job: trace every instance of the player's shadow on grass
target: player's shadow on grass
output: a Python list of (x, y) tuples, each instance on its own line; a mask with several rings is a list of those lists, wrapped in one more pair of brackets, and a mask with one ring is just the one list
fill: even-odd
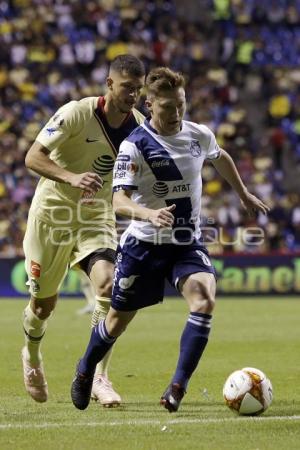
[(273, 402), (269, 408), (261, 417), (286, 417), (299, 416), (300, 410), (300, 400), (296, 399), (297, 400), (286, 399), (288, 400), (276, 400), (276, 397), (274, 402)]
[[(108, 408), (116, 412), (118, 411), (122, 412), (126, 411), (128, 413), (141, 413), (145, 414), (145, 412), (152, 413), (156, 415), (159, 411), (168, 413), (165, 408), (158, 403), (160, 402), (127, 402), (117, 408)], [(174, 417), (181, 413), (181, 410), (185, 415), (194, 416), (199, 416), (199, 413), (214, 412), (220, 412), (220, 409), (224, 406), (223, 403), (218, 403), (214, 402), (210, 404), (207, 402), (185, 402), (181, 407), (178, 413), (170, 415), (170, 417)]]
[[(152, 402), (148, 401), (150, 402), (126, 402), (122, 405), (120, 405), (120, 407), (114, 409), (114, 411), (120, 410), (132, 413), (142, 413), (149, 412), (157, 414), (157, 409), (160, 407), (159, 402)], [(161, 409), (163, 409), (162, 406)]]

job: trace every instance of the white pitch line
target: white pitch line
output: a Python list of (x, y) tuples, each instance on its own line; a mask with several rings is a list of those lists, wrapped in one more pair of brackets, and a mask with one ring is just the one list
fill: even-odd
[(86, 427), (92, 427), (106, 426), (110, 427), (125, 426), (161, 425), (192, 424), (228, 423), (229, 422), (242, 422), (246, 423), (253, 422), (276, 421), (296, 421), (300, 420), (300, 415), (295, 415), (291, 416), (274, 416), (252, 417), (234, 417), (230, 418), (192, 419), (179, 418), (164, 421), (162, 420), (129, 420), (105, 422), (89, 422), (55, 423), (48, 422), (39, 424), (21, 424), (23, 423), (15, 424), (0, 424), (0, 429), (39, 429), (43, 428)]

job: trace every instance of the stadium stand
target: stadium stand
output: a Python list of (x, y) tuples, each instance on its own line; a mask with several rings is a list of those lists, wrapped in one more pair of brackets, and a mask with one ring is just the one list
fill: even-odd
[(1, 0), (0, 6), (0, 257), (22, 256), (22, 242), (28, 210), (37, 180), (24, 166), (24, 157), (38, 131), (52, 113), (65, 102), (87, 96), (99, 95), (104, 92), (108, 62), (118, 54), (129, 52), (141, 58), (148, 69), (158, 65), (169, 65), (172, 69), (183, 72), (187, 78), (188, 109), (186, 114), (188, 119), (206, 124), (216, 133), (219, 142), (232, 156), (249, 188), (273, 208), (268, 217), (259, 216), (258, 222), (265, 232), (266, 238), (263, 245), (248, 245), (235, 240), (237, 229), (254, 226), (255, 221), (245, 215), (237, 198), (209, 165), (204, 168), (203, 222), (209, 235), (211, 230), (222, 230), (222, 238), (209, 247), (211, 252), (218, 253), (225, 251), (261, 253), (274, 251), (284, 253), (300, 249), (300, 25), (300, 1), (276, 0), (221, 0), (185, 1), (183, 10), (182, 3), (170, 0), (92, 0), (84, 1), (46, 0)]

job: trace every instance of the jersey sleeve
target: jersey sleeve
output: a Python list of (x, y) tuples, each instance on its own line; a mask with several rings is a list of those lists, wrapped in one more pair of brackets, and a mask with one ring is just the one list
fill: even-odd
[(141, 163), (141, 156), (139, 151), (134, 143), (125, 140), (121, 143), (116, 161), (115, 162), (113, 176), (113, 193), (121, 189), (128, 190), (137, 190), (139, 185), (139, 179), (141, 175), (142, 170)]
[(79, 133), (83, 127), (83, 123), (80, 111), (78, 107), (78, 101), (71, 101), (59, 109), (49, 120), (41, 130), (35, 140), (51, 151), (57, 148), (69, 138)]
[(206, 153), (205, 158), (210, 160), (217, 159), (220, 155), (220, 148), (216, 140), (216, 138), (213, 132), (207, 127), (203, 125), (201, 126), (205, 134), (205, 141)]

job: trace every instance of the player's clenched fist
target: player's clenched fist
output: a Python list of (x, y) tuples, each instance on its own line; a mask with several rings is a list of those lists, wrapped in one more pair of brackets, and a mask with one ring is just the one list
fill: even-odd
[(82, 189), (86, 192), (93, 194), (95, 194), (98, 190), (102, 188), (103, 184), (103, 180), (102, 179), (98, 174), (91, 172), (87, 172), (79, 174), (74, 174), (70, 177), (69, 181), (72, 187), (74, 187)]
[(174, 216), (171, 212), (176, 208), (176, 204), (172, 204), (171, 206), (163, 208), (156, 210), (151, 210), (148, 219), (152, 224), (158, 227), (170, 227), (173, 225), (174, 221)]

